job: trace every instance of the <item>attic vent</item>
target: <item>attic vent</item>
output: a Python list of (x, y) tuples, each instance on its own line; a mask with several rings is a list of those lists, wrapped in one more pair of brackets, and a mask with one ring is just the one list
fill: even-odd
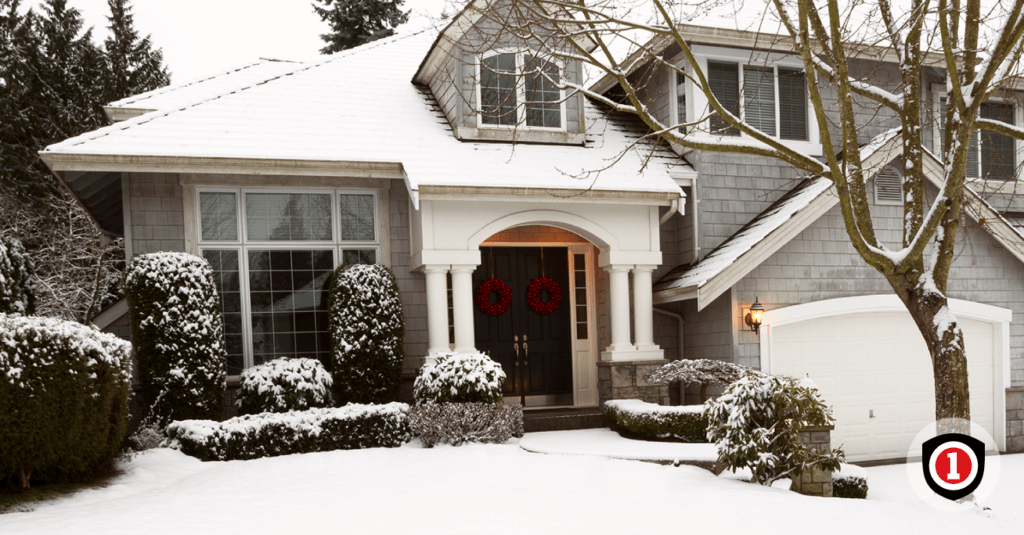
[(892, 205), (895, 204), (903, 204), (902, 177), (898, 169), (892, 165), (888, 165), (882, 169), (875, 178), (875, 198), (876, 204)]

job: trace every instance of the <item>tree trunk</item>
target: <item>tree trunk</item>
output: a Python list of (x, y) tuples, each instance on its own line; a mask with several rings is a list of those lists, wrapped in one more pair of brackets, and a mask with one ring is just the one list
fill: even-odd
[(707, 400), (707, 395), (706, 395), (708, 384), (706, 383), (701, 383), (700, 392), (701, 404), (703, 405)]
[(28, 490), (30, 487), (30, 480), (33, 469), (29, 467), (24, 467), (19, 470), (19, 481), (21, 490)]
[[(937, 421), (954, 418), (970, 421), (970, 406), (967, 361), (962, 331), (956, 319), (949, 310), (947, 300), (944, 296), (933, 294), (909, 299), (906, 305), (925, 340), (932, 360), (935, 391), (935, 417)], [(938, 433), (954, 432), (969, 433), (969, 427), (965, 429), (962, 421), (960, 425), (940, 425)]]

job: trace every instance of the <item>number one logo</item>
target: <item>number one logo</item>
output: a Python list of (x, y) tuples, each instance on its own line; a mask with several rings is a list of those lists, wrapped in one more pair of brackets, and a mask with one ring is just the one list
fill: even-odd
[(957, 451), (952, 451), (946, 454), (949, 460), (949, 472), (946, 478), (948, 480), (959, 480), (960, 477), (957, 471)]
[(923, 461), (922, 466), (926, 483), (937, 494), (950, 500), (957, 500), (973, 492), (981, 482), (984, 469), (985, 451), (984, 444), (975, 438), (961, 434), (950, 433), (941, 435), (924, 442), (922, 446)]

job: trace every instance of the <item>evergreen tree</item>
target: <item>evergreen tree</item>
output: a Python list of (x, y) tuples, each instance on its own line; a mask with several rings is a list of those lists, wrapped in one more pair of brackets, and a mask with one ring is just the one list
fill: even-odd
[(320, 50), (321, 54), (331, 54), (377, 40), (394, 34), (394, 28), (408, 21), (409, 13), (400, 10), (405, 0), (317, 0), (313, 7), (322, 20), (329, 23), (332, 32), (320, 36), (329, 45)]
[(170, 81), (170, 76), (163, 64), (162, 51), (158, 48), (154, 50), (149, 35), (141, 39), (134, 27), (131, 6), (127, 0), (107, 0), (111, 13), (108, 17), (111, 36), (106, 39), (104, 45), (107, 60), (106, 91), (105, 99), (108, 103), (167, 85)]

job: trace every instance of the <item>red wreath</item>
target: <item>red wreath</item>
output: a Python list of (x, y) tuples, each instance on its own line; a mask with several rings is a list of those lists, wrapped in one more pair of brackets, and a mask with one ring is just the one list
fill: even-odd
[[(552, 279), (547, 277), (540, 277), (532, 281), (528, 287), (527, 298), (528, 304), (533, 311), (541, 315), (549, 314), (557, 310), (560, 306), (562, 299), (562, 292), (558, 283)], [(540, 295), (543, 290), (547, 290), (549, 294), (549, 298), (547, 302), (541, 301)]]
[[(491, 278), (483, 282), (476, 290), (476, 302), (481, 311), (490, 316), (498, 316), (506, 312), (511, 304), (512, 294), (510, 289), (505, 282), (495, 278)], [(493, 304), (490, 300), (490, 295), (493, 291), (498, 293), (498, 302)]]

